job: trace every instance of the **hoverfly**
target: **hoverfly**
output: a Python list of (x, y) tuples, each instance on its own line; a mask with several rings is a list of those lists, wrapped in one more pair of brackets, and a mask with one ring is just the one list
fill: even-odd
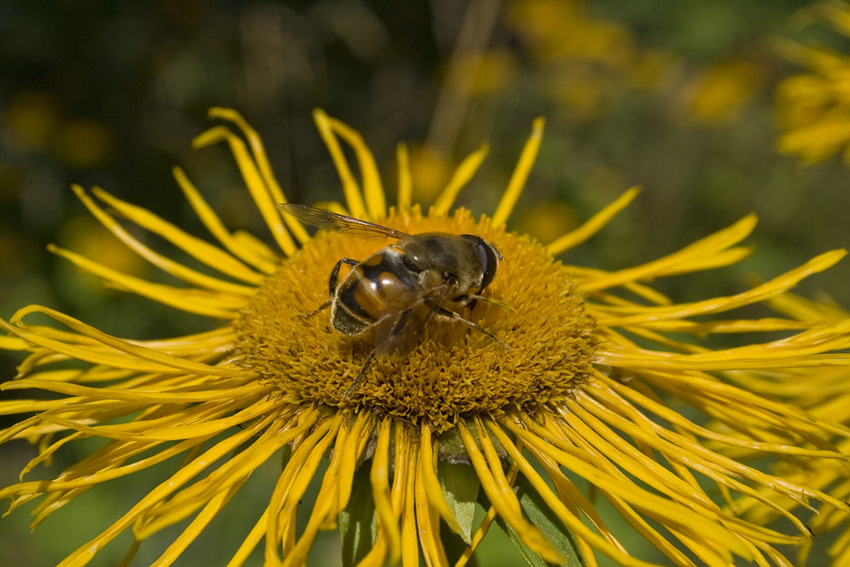
[[(307, 224), (326, 230), (352, 234), (358, 237), (380, 236), (398, 240), (394, 244), (384, 247), (362, 261), (344, 257), (334, 265), (329, 278), (329, 299), (308, 316), (330, 307), (332, 325), (340, 333), (350, 336), (360, 335), (371, 329), (375, 330), (374, 348), (354, 382), (344, 393), (346, 397), (357, 388), (374, 357), (390, 353), (409, 339), (411, 334), (432, 318), (459, 322), (482, 333), (507, 350), (508, 346), (493, 334), (449, 308), (454, 305), (472, 308), (478, 300), (510, 309), (508, 305), (498, 300), (480, 295), (492, 281), (502, 256), (494, 245), (476, 235), (429, 232), (412, 235), (401, 231), (326, 210), (298, 204), (285, 203), (277, 206), (284, 212)], [(340, 283), (339, 274), (343, 264), (352, 268)]]

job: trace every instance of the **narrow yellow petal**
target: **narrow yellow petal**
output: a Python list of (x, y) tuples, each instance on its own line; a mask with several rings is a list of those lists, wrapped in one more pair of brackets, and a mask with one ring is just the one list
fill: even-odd
[[(490, 429), (507, 451), (513, 462), (517, 463), (521, 472), (525, 475), (544, 500), (564, 524), (578, 536), (587, 540), (599, 551), (626, 567), (657, 567), (652, 564), (638, 559), (622, 551), (592, 531), (582, 522), (568, 511), (565, 506), (551, 491), (545, 482), (534, 469), (528, 461), (521, 456), (511, 440), (503, 433), (497, 425)], [(525, 444), (545, 454), (553, 455), (542, 446), (539, 438), (532, 434), (528, 436), (523, 430), (506, 420), (505, 425), (514, 432), (522, 435)], [(606, 486), (600, 486), (601, 489), (606, 490)], [(577, 474), (583, 474), (576, 469)], [(563, 466), (569, 467), (562, 462)]]
[[(0, 320), (0, 328), (18, 335), (31, 343), (78, 360), (141, 372), (170, 373), (185, 373), (184, 369), (147, 360), (120, 352), (109, 353), (102, 351), (74, 346), (47, 339), (26, 331), (17, 327), (11, 326)], [(74, 391), (82, 392), (85, 387), (53, 381), (26, 379), (13, 380), (0, 384), (0, 390), (16, 390), (30, 388), (35, 388), (75, 395)], [(243, 371), (231, 368), (222, 368), (208, 367), (204, 374), (232, 376), (237, 375)], [(94, 396), (112, 396), (113, 392), (103, 388), (88, 388), (87, 393)]]
[(525, 186), (528, 176), (536, 158), (542, 139), (543, 130), (545, 122), (544, 118), (538, 118), (533, 121), (532, 133), (524, 147), (517, 165), (499, 204), (492, 218), (492, 225), (497, 226), (505, 224), (512, 211), (515, 204)]
[(234, 256), (243, 262), (259, 270), (262, 274), (258, 274), (226, 255), (222, 258), (215, 258), (220, 264), (222, 270), (239, 279), (257, 284), (261, 283), (264, 275), (273, 274), (276, 270), (276, 264), (268, 258), (273, 255), (269, 250), (267, 254), (259, 253), (229, 232), (219, 218), (190, 181), (182, 169), (175, 167), (172, 174), (198, 217), (216, 239)]
[[(656, 518), (663, 517), (665, 522), (677, 526), (689, 526), (694, 530), (704, 530), (703, 537), (710, 538), (718, 544), (731, 548), (738, 541), (729, 537), (729, 533), (717, 523), (683, 506), (677, 505), (670, 500), (642, 490), (637, 490), (635, 485), (624, 481), (622, 477), (613, 476), (597, 467), (584, 451), (572, 450), (568, 453), (563, 448), (556, 448), (543, 440), (536, 434), (529, 433), (510, 421), (502, 422), (527, 445), (546, 454), (568, 469), (585, 478), (602, 490), (611, 493), (636, 507), (644, 513)], [(540, 492), (551, 508), (568, 527), (589, 541), (596, 549), (625, 565), (648, 565), (644, 562), (623, 554), (598, 535), (592, 532), (581, 522), (576, 522), (560, 501), (553, 497), (543, 481), (524, 459), (520, 463), (520, 468)], [(735, 551), (739, 556), (747, 557), (745, 548), (739, 544)], [(503, 433), (494, 428), (493, 432), (504, 445)], [(509, 453), (513, 453), (513, 449), (507, 448)]]
[(11, 351), (20, 351), (29, 350), (30, 344), (20, 338), (13, 336), (0, 336), (0, 350)]
[(642, 190), (634, 186), (579, 227), (550, 243), (546, 247), (551, 254), (555, 256), (586, 241), (602, 229), (621, 211), (631, 203)]
[[(547, 473), (555, 488), (559, 498), (564, 504), (572, 516), (579, 517), (579, 512), (585, 515), (592, 526), (612, 545), (626, 554), (628, 550), (611, 532), (597, 512), (595, 505), (588, 500), (578, 487), (563, 474), (557, 463), (545, 455), (519, 442), (516, 446), (517, 450), (528, 450), (540, 464)], [(589, 563), (594, 557), (590, 544), (583, 538), (573, 533), (583, 559)], [(605, 494), (615, 506), (615, 497)], [(523, 416), (522, 420), (527, 421), (529, 416)]]
[[(396, 432), (396, 447), (402, 449), (395, 454), (401, 456), (401, 462), (396, 458), (396, 470), (400, 472), (394, 480), (393, 491), (394, 503), (398, 502), (401, 521), (401, 554), (403, 567), (418, 567), (420, 554), (415, 511), (415, 473), (418, 462), (418, 453), (413, 446), (413, 440), (404, 427), (397, 427)], [(396, 485), (398, 481), (398, 490), (396, 493)]]
[[(629, 441), (621, 438), (592, 415), (585, 408), (595, 405), (582, 397), (583, 404), (570, 404), (573, 413), (566, 418), (576, 436), (586, 440), (588, 446), (603, 455), (621, 470), (628, 471), (654, 488), (660, 493), (669, 495), (671, 499), (701, 513), (705, 518), (717, 518), (735, 533), (741, 535), (751, 531), (750, 526), (735, 518), (726, 516), (702, 491), (698, 486), (691, 487), (646, 456), (634, 449)], [(694, 454), (688, 458), (686, 450), (676, 451), (659, 440), (653, 441), (651, 437), (622, 420), (613, 421), (614, 412), (605, 412), (604, 417), (613, 417), (608, 422), (634, 439), (664, 455), (670, 462), (684, 464), (716, 481), (755, 498), (759, 498), (757, 492), (742, 484), (725, 477), (726, 473), (701, 454)], [(703, 559), (708, 561), (714, 553), (710, 547), (701, 547), (691, 530), (669, 525), (670, 529), (680, 534), (683, 541), (690, 538), (693, 551), (699, 547), (706, 555)], [(621, 460), (618, 456), (619, 451), (625, 449), (637, 457), (633, 462)], [(787, 512), (786, 517), (796, 524), (801, 533), (807, 533), (802, 523)], [(601, 442), (596, 433), (604, 435), (611, 444)], [(760, 536), (772, 540), (775, 534), (766, 532)], [(732, 557), (724, 553), (725, 562), (731, 561)], [(649, 477), (644, 471), (653, 471)], [(673, 434), (668, 431), (666, 437)], [(730, 474), (740, 474), (736, 471)]]
[(402, 517), (407, 492), (408, 478), (411, 473), (411, 467), (403, 465), (413, 456), (412, 442), (404, 427), (395, 427), (394, 443), (395, 447), (394, 453), (401, 456), (396, 459), (400, 459), (402, 466), (395, 467), (393, 477), (392, 490), (391, 494), (393, 510), (396, 518)]
[[(304, 565), (319, 529), (328, 524), (329, 514), (335, 510), (338, 498), (339, 482), (338, 475), (343, 462), (356, 457), (347, 454), (343, 451), (349, 432), (348, 428), (343, 424), (338, 430), (334, 444), (331, 461), (323, 476), (322, 483), (314, 502), (313, 508), (307, 523), (284, 564)], [(348, 417), (340, 415), (342, 421)]]
[[(499, 474), (499, 472), (494, 470), (497, 461), (501, 462), (501, 457), (483, 426), (481, 419), (477, 416), (474, 421), (478, 435), (476, 441), (480, 444), (490, 469), (493, 473), (493, 477), (496, 486), (500, 491), (504, 495), (514, 494), (512, 486), (508, 480), (506, 475)], [(510, 506), (517, 514), (522, 514), (521, 507), (518, 499), (509, 498), (505, 500), (506, 505)]]
[[(241, 426), (252, 418), (260, 416), (274, 408), (276, 404), (270, 403), (264, 404), (256, 403), (231, 416), (201, 424), (183, 423), (168, 427), (158, 427), (148, 421), (138, 421), (125, 425), (103, 425), (96, 427), (91, 427), (77, 421), (66, 420), (56, 416), (45, 415), (41, 418), (49, 422), (61, 425), (70, 430), (75, 430), (88, 435), (110, 439), (119, 439), (131, 441), (144, 440), (171, 441), (211, 436), (236, 426)], [(245, 402), (236, 401), (226, 405), (221, 411), (234, 410)]]
[(414, 496), (420, 547), (426, 563), (429, 567), (448, 567), (448, 561), (443, 544), (439, 536), (439, 520), (440, 516), (429, 502), (424, 482), (422, 478), (421, 453), (420, 449), (420, 462), (414, 471), (415, 481)]
[[(689, 550), (701, 560), (707, 567), (727, 567), (735, 561), (730, 559), (727, 553), (723, 553), (723, 549), (711, 543), (684, 533), (680, 530), (674, 528), (670, 530), (673, 535), (677, 539)], [(747, 545), (750, 551), (751, 562), (759, 563), (755, 559), (758, 553), (753, 545)], [(743, 540), (748, 544), (750, 542)]]
[(842, 565), (847, 563), (847, 559), (850, 558), (850, 530), (845, 529), (830, 547), (829, 552), (835, 559), (834, 565)]
[(849, 314), (844, 310), (836, 306), (807, 299), (791, 292), (770, 299), (767, 303), (775, 310), (788, 315), (800, 321), (818, 321), (824, 319), (845, 319)]
[[(678, 502), (684, 502), (693, 509), (697, 509), (707, 516), (712, 516), (720, 513), (720, 508), (706, 496), (702, 490), (693, 486), (633, 446), (582, 408), (567, 421), (576, 437), (582, 441), (578, 444), (603, 456), (612, 464), (611, 471), (626, 470), (648, 486)], [(649, 447), (658, 448), (657, 444)], [(640, 441), (647, 443), (646, 439)]]
[(171, 339), (136, 341), (137, 344), (176, 356), (195, 356), (199, 359), (210, 358), (217, 358), (224, 354), (232, 352), (233, 346), (236, 339), (236, 334), (233, 328), (228, 326), (224, 326), (210, 331), (187, 335)]
[[(130, 341), (135, 344), (177, 356), (188, 356), (204, 358), (207, 350), (215, 353), (214, 358), (219, 358), (221, 354), (231, 351), (234, 340), (233, 328), (222, 327), (208, 332), (171, 339), (148, 341)], [(20, 309), (9, 322), (44, 337), (71, 344), (90, 347), (102, 344), (98, 339), (79, 333), (41, 325), (24, 324), (22, 320), (35, 309), (38, 313), (40, 308), (36, 306)], [(85, 380), (82, 376), (75, 375), (72, 369), (63, 369), (59, 370), (45, 370), (43, 376), (49, 376), (53, 379), (64, 381)], [(106, 368), (98, 368), (95, 380), (109, 380), (124, 377), (126, 373)]]
[(351, 146), (357, 156), (358, 164), (362, 177), (363, 191), (369, 216), (374, 219), (386, 217), (387, 213), (384, 191), (374, 157), (360, 134), (339, 120), (330, 118), (328, 123), (332, 129)]
[(89, 563), (93, 559), (96, 552), (133, 524), (138, 515), (152, 506), (160, 502), (210, 465), (230, 453), (260, 431), (264, 430), (269, 424), (271, 417), (231, 435), (206, 451), (203, 456), (179, 470), (166, 481), (147, 493), (133, 508), (98, 536), (79, 548), (60, 563), (58, 567), (81, 567)]
[(726, 350), (727, 359), (712, 356), (671, 354), (639, 349), (625, 349), (612, 344), (607, 345), (606, 351), (599, 350), (593, 355), (594, 362), (620, 368), (667, 370), (730, 371), (800, 368), (809, 368), (829, 366), (850, 366), (850, 354), (827, 354), (795, 355), (791, 353), (782, 353), (780, 357), (778, 351), (770, 349), (771, 343), (767, 343), (758, 353), (748, 348), (747, 356), (735, 357), (735, 349)]
[[(635, 408), (627, 403), (623, 399), (613, 395), (613, 391), (622, 396), (629, 399), (675, 426), (707, 439), (726, 445), (743, 447), (757, 451), (768, 453), (796, 455), (832, 459), (838, 457), (834, 451), (821, 450), (804, 447), (774, 443), (762, 443), (749, 439), (741, 439), (720, 434), (700, 426), (689, 420), (681, 414), (658, 402), (647, 397), (631, 387), (627, 387), (597, 371), (594, 375), (594, 383), (588, 386), (588, 391), (606, 402), (624, 415), (636, 415)], [(652, 428), (657, 431), (661, 430), (660, 426)]]
[(7, 401), (0, 402), (0, 415), (11, 415), (29, 412), (42, 412), (64, 407), (67, 403), (67, 399), (45, 401), (33, 399), (16, 399)]
[[(656, 321), (643, 323), (640, 328), (666, 332), (672, 332), (687, 333), (695, 335), (705, 335), (713, 333), (745, 333), (799, 330), (810, 328), (812, 324), (792, 320), (773, 318), (765, 318), (763, 319), (741, 320), (722, 320), (706, 322), (696, 322), (684, 320)], [(704, 349), (690, 345), (696, 352)]]
[[(390, 439), (392, 419), (381, 419), (378, 429), (378, 436), (370, 476), (370, 480), (372, 487), (373, 499), (378, 520), (379, 529), (383, 531), (388, 542), (391, 563), (397, 563), (401, 554), (401, 533), (393, 509), (390, 497), (390, 490), (388, 481), (390, 446)], [(397, 456), (395, 466), (400, 466), (400, 460)]]
[(465, 425), (461, 420), (458, 425), (466, 451), (481, 482), (481, 486), (491, 503), (505, 522), (516, 530), (527, 546), (546, 560), (552, 562), (557, 562), (561, 560), (559, 555), (546, 540), (542, 533), (522, 515), (519, 503), (506, 478), (499, 478), (502, 473), (501, 465), (494, 471), (479, 449), (474, 438)]
[[(276, 203), (286, 202), (286, 198), (273, 173), (262, 139), (258, 134), (239, 113), (232, 109), (218, 107), (210, 108), (209, 114), (210, 118), (218, 118), (230, 121), (237, 125), (245, 136), (253, 153), (253, 158), (272, 199)], [(297, 240), (303, 244), (311, 239), (300, 223), (294, 218), (284, 216), (284, 221)]]
[[(111, 216), (88, 197), (80, 186), (75, 185), (71, 187), (82, 202), (99, 221), (127, 246), (155, 266), (193, 285), (213, 290), (239, 295), (251, 295), (256, 292), (256, 287), (236, 284), (206, 275), (182, 265), (155, 252), (132, 236)], [(225, 255), (222, 251), (171, 226), (162, 226), (157, 233), (209, 266), (219, 269), (214, 260)], [(127, 215), (126, 203), (114, 198), (98, 188), (94, 188), (93, 193), (133, 221), (134, 215), (132, 210)], [(161, 224), (168, 225), (164, 220)]]
[(409, 154), (406, 144), (400, 143), (397, 147), (398, 185), (397, 204), (397, 208), (400, 213), (406, 213), (410, 211), (412, 199), (412, 175), (410, 167)]
[[(192, 448), (204, 444), (211, 436), (207, 438), (200, 437), (185, 440), (171, 446), (158, 448), (155, 454), (130, 464), (110, 469), (102, 469), (92, 472), (87, 471), (80, 476), (72, 476), (68, 470), (55, 480), (44, 480), (23, 482), (8, 486), (0, 489), (0, 500), (28, 494), (43, 494), (92, 486), (129, 475), (163, 462)], [(156, 447), (160, 443), (144, 443), (144, 447), (151, 448)]]
[(420, 445), (420, 476), (429, 502), (439, 513), (454, 532), (463, 537), (463, 531), (454, 515), (451, 511), (446, 501), (436, 473), (436, 465), (434, 459), (434, 447), (432, 441), (432, 433), (430, 425), (425, 423), (420, 426), (421, 430)]
[(240, 310), (247, 305), (246, 297), (195, 289), (183, 289), (161, 284), (152, 283), (144, 279), (133, 277), (98, 263), (78, 254), (49, 245), (48, 250), (70, 261), (81, 268), (104, 279), (119, 289), (128, 290), (136, 294), (187, 312), (218, 318), (233, 319), (237, 317)]
[(486, 157), (489, 151), (489, 146), (485, 144), (465, 158), (456, 169), (446, 187), (439, 196), (434, 204), (434, 209), (437, 214), (444, 215), (449, 213), (453, 205), (458, 192), (464, 187), (475, 174), (483, 161)]
[(333, 437), (329, 432), (340, 422), (333, 418), (326, 418), (317, 423), (306, 437), (296, 437), (302, 440), (297, 448), (293, 447), (292, 455), (281, 474), (270, 498), (270, 513), (265, 538), (265, 565), (282, 565), (281, 551), (285, 561), (287, 553), (281, 547), (287, 548), (291, 546), (295, 528), (294, 524), (297, 502), (303, 493), (301, 489), (306, 489), (304, 475), (308, 484), (313, 474), (300, 474), (318, 465), (322, 454), (317, 454), (320, 447), (324, 451), (328, 447)]
[[(850, 511), (850, 506), (830, 495), (805, 486), (797, 485), (789, 480), (768, 475), (728, 457), (715, 453), (686, 437), (678, 435), (668, 429), (658, 429), (659, 436), (655, 438), (649, 434), (647, 429), (637, 427), (616, 411), (605, 408), (589, 399), (585, 393), (580, 393), (583, 404), (580, 409), (578, 404), (568, 400), (567, 405), (580, 413), (591, 410), (602, 419), (636, 439), (666, 455), (668, 459), (682, 460), (714, 480), (728, 485), (740, 492), (757, 499), (762, 498), (748, 487), (737, 482), (736, 478), (745, 478), (804, 504), (807, 497), (814, 497), (833, 506)], [(645, 415), (641, 420), (649, 430), (656, 429)], [(797, 524), (802, 533), (808, 533), (806, 529), (789, 514), (789, 519)], [(844, 456), (835, 452), (835, 458), (844, 460)]]
[[(607, 493), (606, 496), (616, 511), (643, 537), (650, 543), (657, 548), (669, 558), (677, 565), (681, 565), (694, 566), (693, 562), (665, 536), (657, 530), (652, 527), (643, 517), (621, 499)], [(728, 567), (729, 562), (727, 561), (721, 565)]]
[(173, 564), (185, 550), (201, 533), (224, 507), (247, 480), (247, 476), (227, 489), (216, 494), (206, 505), (185, 530), (179, 535), (159, 558), (152, 563), (150, 567), (167, 567)]
[(316, 109), (313, 113), (315, 123), (328, 149), (342, 183), (347, 206), (350, 214), (356, 218), (367, 218), (367, 213), (360, 188), (350, 168), (337, 138), (334, 134), (332, 121), (324, 111)]
[[(471, 545), (465, 549), (463, 553), (456, 563), (454, 567), (465, 567), (474, 552), (486, 536), (492, 524), (498, 516), (498, 513), (492, 504), (488, 509), (481, 523), (473, 535)], [(513, 471), (517, 470), (514, 466)]]
[[(670, 298), (648, 286), (632, 281), (621, 283), (622, 288), (631, 292), (637, 296), (645, 299), (651, 303), (659, 305), (668, 305), (674, 303)], [(610, 273), (603, 270), (596, 269), (571, 265), (569, 269), (579, 284), (582, 282), (607, 277)], [(601, 300), (612, 305), (628, 305), (634, 304), (612, 294), (608, 294), (598, 291), (593, 294), (594, 298)]]
[(355, 421), (347, 438), (342, 452), (349, 457), (342, 462), (338, 478), (339, 482), (337, 508), (330, 513), (337, 517), (347, 506), (350, 499), (355, 471), (361, 456), (368, 442), (372, 439), (373, 427), (373, 412), (358, 412)]
[[(0, 320), (0, 326), (35, 344), (47, 347), (58, 347), (51, 350), (74, 356), (83, 350), (65, 346), (60, 346), (57, 342), (42, 338), (34, 333), (29, 333), (15, 324), (28, 314), (37, 313), (46, 315), (76, 331), (104, 345), (130, 356), (137, 361), (148, 361), (157, 364), (154, 371), (162, 371), (163, 367), (169, 371), (178, 371), (229, 376), (243, 374), (244, 370), (234, 368), (214, 367), (183, 358), (178, 358), (167, 355), (158, 350), (144, 347), (134, 343), (111, 336), (74, 318), (49, 308), (33, 305), (22, 309), (15, 313), (8, 325)], [(126, 367), (126, 362), (118, 368)], [(112, 360), (117, 357), (108, 357)]]
[(748, 215), (729, 227), (701, 239), (673, 253), (640, 266), (619, 271), (581, 284), (583, 290), (590, 292), (617, 286), (624, 283), (649, 278), (653, 278), (676, 273), (681, 273), (682, 264), (697, 260), (702, 265), (711, 264), (715, 255), (723, 253), (730, 247), (747, 237), (752, 231), (757, 221), (755, 215)]
[[(292, 510), (292, 517), (295, 517), (295, 511), (314, 476), (323, 458), (331, 444), (335, 439), (343, 418), (343, 414), (339, 413), (326, 420), (331, 424), (327, 432), (313, 448), (287, 491), (284, 509), (285, 516)], [(305, 565), (309, 545), (294, 545), (292, 541), (284, 540), (283, 553), (283, 567), (301, 566)], [(308, 544), (314, 535), (319, 524), (314, 524), (313, 530), (304, 534), (308, 539), (304, 543)], [(291, 531), (294, 538), (295, 531)]]
[(210, 129), (196, 137), (192, 144), (196, 147), (204, 147), (223, 140), (227, 142), (240, 170), (247, 187), (265, 222), (281, 250), (288, 256), (293, 255), (297, 249), (291, 236), (284, 224), (281, 214), (275, 206), (283, 200), (279, 197), (273, 197), (271, 192), (246, 146), (244, 141), (238, 137), (229, 129), (225, 127), (218, 126)]
[(277, 267), (280, 261), (280, 257), (259, 238), (252, 233), (242, 230), (236, 230), (233, 234), (234, 239), (244, 248), (252, 250), (255, 254), (263, 256), (273, 263)]
[(714, 269), (730, 265), (738, 262), (752, 255), (755, 249), (753, 246), (744, 246), (740, 247), (734, 247), (718, 253), (708, 256), (694, 256), (665, 271), (664, 276), (670, 276)]
[[(22, 438), (27, 436), (25, 432), (27, 433), (34, 428), (34, 424), (40, 424), (41, 422), (40, 416), (33, 416), (23, 420), (7, 428), (0, 431), (0, 441), (4, 442), (4, 443), (11, 439)], [(7, 389), (5, 386), (3, 389)]]
[[(606, 327), (615, 327), (665, 319), (683, 318), (696, 315), (721, 312), (752, 303), (758, 302), (783, 293), (807, 277), (827, 269), (842, 259), (846, 254), (846, 250), (835, 250), (817, 256), (806, 263), (770, 281), (744, 292), (731, 296), (714, 298), (702, 301), (669, 306), (641, 307), (641, 312), (617, 318), (599, 318), (598, 325)], [(586, 291), (599, 288), (599, 284), (587, 283), (580, 286)]]
[(170, 499), (155, 506), (139, 515), (133, 528), (133, 532), (138, 539), (144, 539), (165, 528), (182, 520), (204, 505), (222, 491), (228, 490), (236, 484), (243, 482), (278, 449), (303, 431), (303, 429), (292, 428), (286, 431), (271, 430), (262, 432), (249, 446), (237, 456), (228, 460), (204, 478), (179, 491)]
[(386, 560), (387, 551), (386, 540), (383, 533), (379, 531), (375, 543), (363, 559), (358, 563), (356, 567), (385, 567), (387, 563)]

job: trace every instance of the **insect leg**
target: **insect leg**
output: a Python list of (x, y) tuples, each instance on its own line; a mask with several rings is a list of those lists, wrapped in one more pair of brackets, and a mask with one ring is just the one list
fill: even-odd
[(509, 351), (510, 347), (487, 330), (475, 323), (466, 319), (457, 313), (441, 307), (438, 307), (434, 309), (436, 314), (450, 319), (456, 321), (461, 322), (474, 329), (486, 335), (507, 351)]
[(385, 353), (395, 345), (395, 341), (400, 337), (402, 332), (411, 313), (412, 307), (401, 312), (394, 321), (387, 321), (392, 317), (386, 317), (381, 321), (392, 324), (387, 338), (381, 341), (376, 348), (370, 354), (360, 371), (354, 382), (347, 388), (343, 394), (343, 398), (348, 398), (359, 386), (369, 367), (374, 360), (377, 354)]
[(352, 267), (353, 267), (360, 263), (356, 260), (349, 258), (343, 258), (337, 262), (331, 272), (329, 279), (329, 299), (313, 311), (309, 313), (300, 315), (305, 318), (310, 317), (331, 306), (334, 300), (335, 293), (338, 285), (338, 280), (340, 268), (343, 263)]
[(392, 336), (396, 336), (400, 334), (404, 327), (410, 314), (412, 309), (405, 309), (401, 314), (392, 329), (390, 335)]
[(372, 351), (361, 369), (358, 375), (354, 381), (343, 393), (343, 398), (348, 398), (357, 388), (360, 384), (368, 368), (374, 360), (376, 352)]
[(329, 279), (329, 300), (328, 305), (333, 300), (338, 284), (338, 279), (340, 268), (343, 263), (351, 267), (356, 267), (359, 263), (358, 261), (350, 258), (341, 258), (335, 265), (331, 272)]
[(304, 318), (308, 318), (313, 316), (317, 314), (323, 310), (331, 306), (333, 302), (332, 300), (328, 300), (320, 305), (319, 307), (312, 311), (308, 313), (304, 314), (300, 314), (297, 316)]

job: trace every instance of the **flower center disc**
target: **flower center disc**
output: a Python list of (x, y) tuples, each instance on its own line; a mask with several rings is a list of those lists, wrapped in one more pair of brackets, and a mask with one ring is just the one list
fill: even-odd
[[(496, 415), (509, 405), (528, 409), (561, 396), (577, 386), (590, 371), (594, 322), (586, 312), (565, 268), (532, 239), (491, 228), (488, 217), (476, 223), (463, 208), (450, 217), (423, 217), (417, 207), (408, 215), (394, 216), (380, 223), (414, 234), (432, 231), (478, 235), (496, 246), (504, 258), (492, 283), (482, 294), (509, 304), (515, 311), (480, 300), (473, 310), (464, 309), (460, 314), (487, 330), (511, 348), (507, 351), (488, 336), (459, 322), (432, 317), (419, 329), (403, 328), (402, 333), (416, 333), (407, 348), (374, 359), (358, 387), (345, 396), (375, 347), (370, 331), (358, 336), (345, 336), (332, 327), (329, 308), (305, 317), (328, 299), (328, 278), (336, 262), (344, 257), (362, 261), (394, 241), (356, 238), (340, 233), (325, 234), (307, 243), (299, 253), (284, 261), (280, 270), (266, 280), (237, 324), (238, 346), (244, 364), (264, 379), (276, 383), (285, 398), (295, 403), (314, 402), (342, 408), (363, 407), (411, 421), (427, 418), (437, 431), (451, 428), (459, 416), (484, 412)], [(349, 271), (343, 266), (340, 283)]]

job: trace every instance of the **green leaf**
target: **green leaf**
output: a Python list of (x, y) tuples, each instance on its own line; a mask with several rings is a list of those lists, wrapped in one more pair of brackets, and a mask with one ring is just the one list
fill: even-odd
[(439, 461), (437, 467), (438, 476), (445, 499), (450, 509), (459, 523), (462, 533), (459, 534), (467, 545), (471, 545), (475, 511), (480, 485), (479, 479), (473, 467), (468, 464), (452, 464), (445, 461)]
[(370, 479), (370, 461), (357, 469), (353, 477), (351, 497), (346, 508), (340, 513), (339, 524), (342, 543), (342, 567), (352, 567), (361, 561), (371, 549), (377, 536), (377, 523)]
[[(563, 561), (557, 565), (563, 567), (586, 567), (582, 561), (578, 552), (573, 534), (565, 527), (524, 475), (518, 474), (514, 486), (524, 514), (543, 534), (555, 550), (563, 557)], [(501, 516), (497, 516), (497, 523), (507, 534), (531, 567), (546, 567), (550, 565), (528, 547), (517, 532), (505, 523)]]
[[(450, 565), (454, 565), (467, 550), (469, 546), (459, 535), (452, 531), (446, 530), (440, 530), (440, 539), (444, 549)], [(466, 567), (478, 567), (478, 559), (474, 552), (466, 562)]]
[(508, 535), (523, 557), (528, 563), (530, 567), (549, 567), (549, 564), (545, 561), (537, 554), (530, 549), (522, 540), (515, 530), (509, 526), (499, 516), (497, 523)]

